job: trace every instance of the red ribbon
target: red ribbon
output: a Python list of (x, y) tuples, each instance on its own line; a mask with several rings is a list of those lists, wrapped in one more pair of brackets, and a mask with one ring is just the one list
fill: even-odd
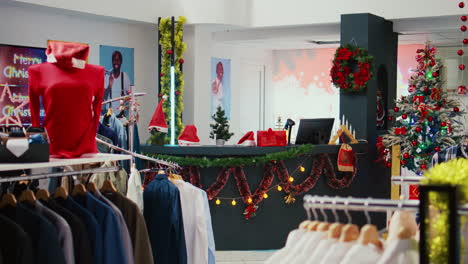
[(426, 117), (428, 114), (427, 108), (424, 106), (420, 106), (420, 112), (421, 116), (423, 119), (426, 118)]
[(413, 102), (417, 102), (416, 101), (420, 104), (423, 102), (424, 98), (424, 96), (414, 96), (413, 98)]
[(439, 88), (433, 88), (430, 96), (432, 98), (430, 99), (436, 100), (440, 100), (441, 98), (441, 92)]

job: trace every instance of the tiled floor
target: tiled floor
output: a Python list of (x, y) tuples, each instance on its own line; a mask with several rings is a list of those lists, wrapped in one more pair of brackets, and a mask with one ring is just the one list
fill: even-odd
[(266, 259), (275, 252), (273, 251), (216, 251), (216, 263), (219, 264), (263, 264)]

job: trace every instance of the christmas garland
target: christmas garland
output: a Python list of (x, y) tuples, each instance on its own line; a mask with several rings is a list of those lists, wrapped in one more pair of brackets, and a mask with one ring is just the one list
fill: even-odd
[(358, 92), (362, 91), (366, 88), (369, 81), (373, 75), (373, 66), (372, 68), (373, 57), (369, 55), (367, 50), (350, 44), (339, 47), (336, 51), (333, 62), (333, 65), (330, 72), (331, 79), (334, 85), (343, 91), (350, 92)]
[(246, 157), (239, 157), (217, 158), (210, 159), (206, 157), (181, 157), (169, 155), (159, 155), (161, 154), (152, 155), (145, 152), (145, 155), (177, 163), (181, 166), (191, 166), (204, 168), (215, 167), (224, 167), (222, 168), (231, 167), (245, 166), (258, 165), (262, 165), (269, 162), (274, 161), (286, 160), (300, 156), (310, 152), (313, 148), (313, 145), (307, 144), (292, 148), (285, 151), (270, 153), (262, 156)]
[[(171, 18), (164, 18), (160, 20), (159, 29), (161, 37), (159, 41), (162, 50), (160, 80), (161, 78), (160, 85), (161, 89), (158, 97), (162, 98), (164, 96), (170, 99), (171, 81), (170, 71), (171, 69), (172, 54), (176, 55), (174, 63), (175, 69), (175, 92), (176, 100), (175, 115), (176, 117), (175, 128), (169, 127), (169, 129), (176, 129), (176, 138), (178, 138), (184, 127), (182, 121), (182, 114), (184, 107), (183, 103), (184, 87), (184, 75), (181, 68), (184, 62), (183, 55), (187, 47), (186, 43), (183, 40), (183, 26), (186, 21), (186, 17), (180, 16), (176, 22), (174, 32), (174, 40), (175, 46), (172, 48), (172, 23)], [(165, 114), (167, 123), (170, 124), (171, 115), (170, 112), (170, 100), (166, 100), (163, 105), (163, 110)], [(166, 137), (165, 141), (169, 144), (169, 137)], [(169, 133), (166, 135), (170, 135), (170, 131)]]

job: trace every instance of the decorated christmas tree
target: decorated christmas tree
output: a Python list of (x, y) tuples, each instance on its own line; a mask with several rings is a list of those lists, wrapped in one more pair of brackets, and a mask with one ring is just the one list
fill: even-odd
[(442, 63), (436, 56), (436, 48), (430, 45), (426, 45), (425, 49), (418, 49), (416, 58), (417, 66), (409, 80), (409, 96), (403, 96), (396, 101), (396, 106), (390, 113), (388, 120), (394, 120), (393, 127), (389, 130), (389, 134), (383, 136), (380, 144), (383, 148), (381, 154), (385, 156), (383, 160), (389, 168), (391, 163), (390, 147), (394, 145), (401, 145), (401, 165), (419, 174), (430, 166), (432, 158), (435, 153), (457, 144), (458, 138), (456, 135), (460, 128), (460, 123), (454, 118), (465, 113), (460, 110), (460, 104), (457, 100), (449, 99), (446, 91), (442, 88), (443, 82), (441, 75)]
[(218, 106), (216, 112), (212, 117), (215, 122), (214, 124), (210, 124), (211, 129), (210, 136), (211, 139), (223, 140), (227, 141), (235, 134), (229, 132), (229, 126), (227, 118), (225, 114), (225, 111), (220, 107), (222, 106)]

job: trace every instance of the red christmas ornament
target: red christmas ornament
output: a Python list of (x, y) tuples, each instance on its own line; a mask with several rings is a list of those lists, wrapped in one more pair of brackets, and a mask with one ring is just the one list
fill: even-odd
[(438, 77), (439, 75), (439, 73), (437, 72), (433, 72), (432, 75), (434, 78)]
[(406, 165), (406, 161), (405, 160), (402, 160), (400, 161), (401, 165), (404, 165), (402, 166)]
[(184, 62), (184, 59), (180, 59), (179, 62), (181, 64), (185, 63)]
[(457, 52), (458, 55), (460, 56), (464, 55), (464, 51), (461, 49), (460, 48)]
[(416, 141), (412, 141), (412, 144), (413, 146), (417, 146), (418, 143)]
[(403, 114), (402, 117), (403, 119), (407, 119), (407, 115), (405, 114)]
[(167, 54), (171, 55), (172, 53), (173, 55), (173, 51), (171, 50), (167, 50)]
[(441, 122), (441, 126), (443, 127), (447, 126), (447, 123), (445, 122)]
[(460, 64), (459, 67), (460, 70), (465, 70), (465, 65), (464, 64)]
[(436, 147), (433, 149), (437, 152), (439, 152), (441, 150), (440, 147)]
[[(429, 93), (429, 88), (427, 87), (424, 88), (424, 93), (427, 93), (425, 94)], [(438, 76), (433, 76), (436, 77)]]
[(463, 39), (463, 44), (466, 44), (464, 45), (468, 44), (468, 39)]
[(462, 85), (461, 84), (458, 88), (458, 94), (464, 95), (465, 93), (466, 95), (467, 88), (466, 90), (466, 86)]
[(387, 118), (390, 122), (391, 120), (392, 122), (393, 118), (392, 116), (388, 116)]
[(165, 73), (160, 73), (161, 78), (163, 76), (165, 76)]
[(398, 107), (394, 107), (394, 111), (397, 112), (399, 112), (399, 108)]
[(410, 93), (414, 93), (416, 90), (416, 86), (415, 85), (411, 85), (408, 87), (408, 90)]
[(427, 169), (427, 165), (423, 164), (420, 166), (422, 170), (426, 170)]
[(459, 2), (459, 6), (458, 4), (459, 8), (464, 8), (465, 5), (464, 2)]
[(464, 15), (460, 17), (461, 21), (465, 22), (466, 20), (467, 22), (467, 16)]
[(459, 108), (458, 107), (454, 107), (453, 111), (455, 112), (459, 112)]
[(462, 25), (460, 28), (461, 31), (464, 32), (468, 29), (467, 28), (465, 25)]
[(386, 165), (387, 168), (391, 168), (392, 164), (391, 162), (387, 162)]
[(180, 91), (176, 91), (175, 93), (177, 96), (180, 95)]
[(433, 121), (433, 117), (431, 115), (429, 118), (428, 116), (428, 121), (432, 122)]
[(407, 153), (404, 153), (403, 155), (404, 159), (407, 159), (411, 156)]
[(422, 130), (422, 128), (420, 127), (416, 127), (415, 129), (417, 133), (420, 133)]
[(435, 61), (431, 61), (430, 64), (430, 66), (435, 66), (436, 62), (435, 64)]
[(164, 96), (160, 93), (158, 95), (158, 97), (162, 98), (160, 97)]

